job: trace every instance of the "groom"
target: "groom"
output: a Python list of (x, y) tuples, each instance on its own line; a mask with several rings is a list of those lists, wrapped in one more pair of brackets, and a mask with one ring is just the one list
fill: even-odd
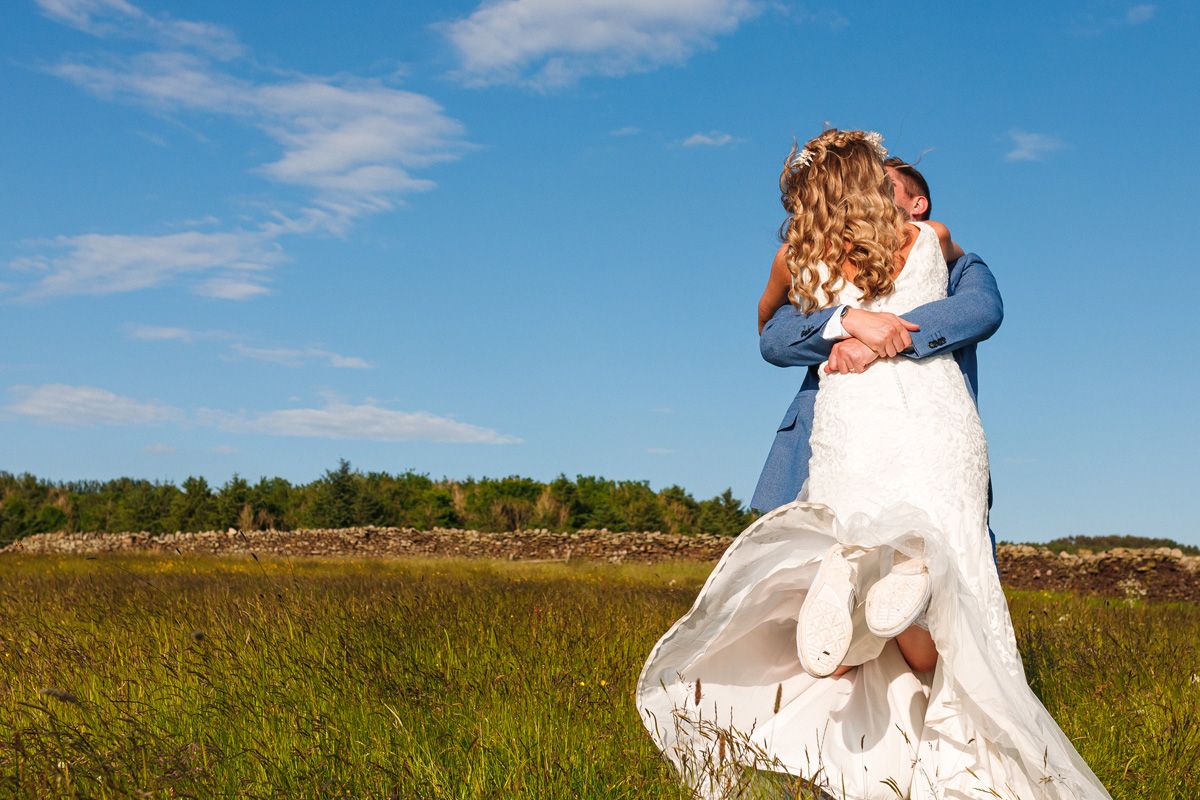
[[(781, 422), (751, 502), (752, 507), (764, 512), (794, 500), (807, 478), (811, 450), (809, 442), (819, 381), (818, 365), (828, 361), (827, 372), (862, 372), (880, 357), (920, 358), (951, 351), (964, 375), (973, 398), (978, 399), (976, 344), (990, 337), (1000, 327), (1004, 308), (994, 278), (986, 264), (976, 254), (968, 253), (949, 266), (948, 297), (913, 309), (902, 317), (841, 306), (804, 313), (787, 303), (766, 323), (759, 338), (763, 359), (779, 367), (807, 366), (807, 373), (800, 389)], [(891, 158), (884, 165), (893, 181), (896, 204), (912, 219), (928, 220), (932, 202), (927, 182), (916, 169), (899, 159)], [(776, 258), (786, 257), (786, 250), (781, 248)]]

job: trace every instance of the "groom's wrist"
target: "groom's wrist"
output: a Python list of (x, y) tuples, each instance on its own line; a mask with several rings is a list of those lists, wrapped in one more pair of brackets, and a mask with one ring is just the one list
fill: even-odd
[(838, 341), (848, 338), (849, 334), (845, 330), (842, 321), (850, 309), (849, 306), (843, 305), (834, 309), (834, 312), (823, 328), (821, 334), (825, 340), (834, 341)]

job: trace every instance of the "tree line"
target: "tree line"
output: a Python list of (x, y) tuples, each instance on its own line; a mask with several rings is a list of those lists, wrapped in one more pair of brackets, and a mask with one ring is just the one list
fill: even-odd
[(189, 477), (180, 484), (122, 477), (113, 480), (53, 482), (31, 475), (0, 472), (0, 546), (21, 537), (51, 531), (139, 531), (161, 533), (177, 531), (328, 528), (363, 526), (429, 528), (444, 527), (499, 531), (539, 528), (563, 531), (606, 528), (611, 530), (736, 535), (756, 516), (727, 490), (716, 497), (698, 501), (678, 485), (655, 492), (646, 481), (615, 481), (596, 476), (559, 477), (547, 483), (517, 476), (460, 480), (436, 480), (419, 473), (360, 472), (344, 460), (309, 484), (294, 484), (280, 477), (263, 477), (253, 484), (236, 474), (223, 485), (214, 488), (202, 477)]

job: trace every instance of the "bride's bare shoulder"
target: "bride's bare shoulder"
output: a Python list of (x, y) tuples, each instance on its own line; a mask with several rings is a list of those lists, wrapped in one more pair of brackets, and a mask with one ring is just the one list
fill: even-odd
[(944, 223), (934, 220), (926, 220), (925, 223), (931, 227), (937, 235), (940, 242), (944, 243), (948, 243), (952, 240), (951, 233), (948, 228)]

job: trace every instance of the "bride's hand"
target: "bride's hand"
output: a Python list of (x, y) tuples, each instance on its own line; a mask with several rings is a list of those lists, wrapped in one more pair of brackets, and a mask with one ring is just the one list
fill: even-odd
[(879, 357), (893, 357), (911, 346), (912, 342), (910, 332), (919, 330), (920, 326), (887, 312), (872, 312), (861, 309), (851, 308), (842, 319), (842, 325), (845, 332), (870, 348)]
[(878, 357), (875, 351), (854, 337), (837, 342), (833, 346), (830, 357), (825, 368), (826, 373), (860, 373), (866, 370)]

